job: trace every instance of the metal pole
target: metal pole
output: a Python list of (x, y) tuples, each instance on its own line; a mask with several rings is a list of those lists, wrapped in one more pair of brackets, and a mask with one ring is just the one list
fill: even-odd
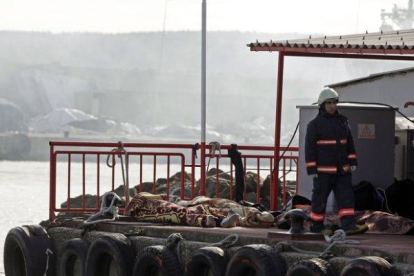
[(206, 8), (206, 0), (202, 0), (202, 55), (201, 59), (202, 63), (201, 73), (201, 164), (200, 195), (205, 195), (205, 163), (206, 129), (206, 17), (207, 13)]
[(277, 89), (276, 107), (275, 138), (274, 156), (275, 160), (273, 180), (274, 189), (271, 195), (271, 210), (277, 210), (278, 204), (278, 199), (279, 177), (279, 161), (280, 147), (281, 127), (282, 103), (283, 81), (284, 59), (284, 52), (279, 52), (278, 66)]

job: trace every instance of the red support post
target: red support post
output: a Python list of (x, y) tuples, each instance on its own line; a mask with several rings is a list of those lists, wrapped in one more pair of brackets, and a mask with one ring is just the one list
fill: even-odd
[(275, 144), (274, 153), (275, 161), (273, 173), (274, 173), (273, 181), (272, 185), (274, 186), (273, 192), (271, 195), (271, 210), (277, 210), (278, 204), (278, 197), (279, 175), (279, 162), (280, 148), (281, 126), (282, 104), (283, 78), (284, 64), (284, 52), (279, 52), (278, 65), (277, 93), (276, 102), (276, 111), (275, 134)]
[(201, 145), (200, 149), (201, 151), (200, 172), (200, 188), (199, 195), (204, 196), (206, 195), (205, 191), (206, 173), (206, 166), (205, 162), (206, 154), (205, 155), (206, 146), (205, 142), (202, 142)]

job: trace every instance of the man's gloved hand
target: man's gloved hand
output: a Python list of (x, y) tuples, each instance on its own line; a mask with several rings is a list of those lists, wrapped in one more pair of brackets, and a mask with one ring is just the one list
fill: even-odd
[(351, 166), (351, 170), (352, 172), (356, 170), (357, 167), (355, 166)]
[(312, 175), (308, 175), (313, 179), (314, 179), (318, 177), (318, 175), (316, 174), (310, 174)]

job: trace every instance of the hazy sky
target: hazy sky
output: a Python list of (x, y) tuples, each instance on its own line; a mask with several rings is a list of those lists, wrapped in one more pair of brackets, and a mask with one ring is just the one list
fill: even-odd
[[(0, 30), (48, 31), (55, 32), (75, 32), (80, 31), (114, 33), (125, 32), (159, 31), (163, 29), (165, 10), (166, 14), (165, 26), (167, 31), (190, 30), (200, 30), (201, 0), (0, 0)], [(395, 3), (400, 6), (406, 6), (409, 0), (292, 0), (288, 1), (272, 0), (207, 0), (208, 6), (208, 30), (228, 30), (253, 31), (279, 33), (290, 32), (307, 33), (340, 34), (370, 31), (377, 31), (381, 23), (380, 13), (382, 8), (390, 11)]]

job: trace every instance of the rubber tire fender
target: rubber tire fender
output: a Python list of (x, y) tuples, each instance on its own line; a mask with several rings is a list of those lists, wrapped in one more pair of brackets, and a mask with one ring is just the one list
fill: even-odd
[(55, 258), (53, 254), (48, 254), (46, 253), (48, 249), (53, 252), (52, 244), (49, 236), (45, 229), (38, 225), (16, 227), (10, 230), (7, 235), (4, 246), (4, 267), (6, 275), (11, 276), (19, 275), (34, 276), (43, 276), (46, 271), (46, 266), (49, 261), (47, 274), (48, 276), (55, 275), (54, 266), (55, 262)]
[(305, 260), (301, 260), (293, 264), (288, 271), (286, 275), (287, 276), (336, 276), (336, 274), (331, 265), (326, 261), (322, 259), (318, 258), (312, 258), (314, 259)]
[(130, 241), (122, 234), (113, 234), (109, 235), (102, 235), (93, 242), (89, 248), (86, 260), (85, 276), (105, 276), (110, 274), (111, 263), (115, 263), (116, 276), (129, 276), (131, 270), (133, 259), (133, 252)]
[(161, 245), (154, 246), (149, 246), (143, 249), (135, 259), (132, 276), (145, 276), (160, 275), (159, 272), (164, 276), (181, 276), (183, 275), (181, 267), (178, 259), (175, 253), (166, 247)]
[(343, 276), (361, 276), (359, 275), (368, 276), (401, 276), (400, 272), (391, 264), (383, 258), (375, 256), (370, 256), (366, 257), (362, 257), (351, 260), (343, 269), (340, 275)]
[(230, 276), (251, 275), (248, 273), (256, 273), (253, 275), (270, 276), (285, 276), (286, 272), (286, 264), (284, 260), (280, 257), (279, 253), (275, 252), (270, 246), (262, 244), (258, 244), (254, 245), (250, 245), (244, 246), (237, 251), (232, 258), (227, 268), (225, 276)]
[[(68, 241), (64, 246), (61, 253), (57, 263), (57, 276), (72, 276), (76, 275), (83, 276), (85, 273), (87, 256), (89, 245), (87, 241), (77, 238)], [(79, 260), (81, 265), (81, 274), (75, 274), (74, 268), (77, 260)]]
[(213, 276), (224, 276), (228, 260), (228, 256), (224, 250), (218, 247), (205, 247), (198, 249), (187, 264), (185, 276), (202, 276), (206, 275)]

